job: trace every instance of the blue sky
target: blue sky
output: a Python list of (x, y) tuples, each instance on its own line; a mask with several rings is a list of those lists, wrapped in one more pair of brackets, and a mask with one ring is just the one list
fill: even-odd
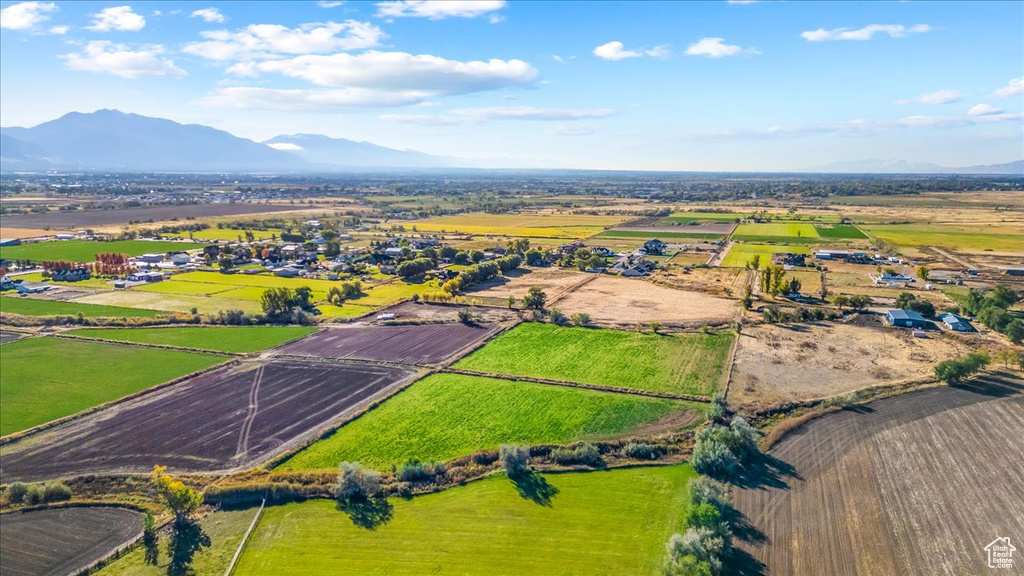
[(488, 2), (0, 2), (0, 125), (31, 126), (67, 113), (108, 108), (212, 126), (259, 141), (281, 134), (317, 133), (444, 155), (495, 159), (517, 166), (677, 170), (806, 170), (841, 161), (880, 158), (958, 166), (1024, 159), (1024, 2), (710, 2)]

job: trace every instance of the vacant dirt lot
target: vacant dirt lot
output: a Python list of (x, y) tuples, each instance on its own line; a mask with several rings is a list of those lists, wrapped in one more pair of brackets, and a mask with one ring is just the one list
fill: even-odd
[(512, 320), (515, 316), (514, 311), (500, 308), (475, 306), (460, 306), (440, 305), (421, 302), (417, 303), (409, 302), (404, 302), (379, 311), (378, 314), (391, 313), (396, 314), (396, 321), (400, 322), (413, 320), (417, 321), (440, 322), (459, 322), (458, 315), (460, 311), (467, 310), (483, 322), (500, 322)]
[(413, 372), (394, 367), (328, 362), (280, 362), (224, 367), (56, 427), (16, 443), (0, 448), (0, 476), (4, 480), (30, 480), (104, 472), (148, 472), (155, 464), (168, 465), (172, 471), (213, 471), (253, 465), (274, 456), (292, 443), (341, 419), (390, 387), (413, 376)]
[(420, 364), (435, 364), (487, 337), (499, 328), (495, 325), (468, 326), (461, 323), (444, 324), (338, 327), (325, 328), (310, 336), (279, 348), (278, 353), (293, 355), (374, 360)]
[(1018, 375), (993, 374), (973, 384), (959, 388), (940, 387), (881, 400), (860, 408), (841, 411), (810, 422), (790, 434), (769, 452), (773, 460), (734, 493), (736, 506), (750, 524), (737, 543), (749, 556), (743, 564), (726, 571), (731, 574), (827, 574), (835, 576), (988, 574), (985, 546), (997, 537), (1024, 534), (1024, 485), (1020, 481), (1020, 464), (1024, 456), (1024, 383)]
[(639, 323), (659, 322), (666, 326), (726, 322), (735, 318), (739, 309), (736, 301), (720, 298), (699, 292), (679, 290), (660, 286), (645, 280), (601, 276), (572, 292), (552, 306), (569, 315), (579, 312), (589, 313), (595, 323), (610, 326), (632, 327)]
[(486, 297), (504, 299), (511, 295), (518, 299), (525, 296), (531, 286), (540, 286), (548, 296), (549, 300), (569, 290), (574, 286), (585, 281), (594, 275), (577, 271), (554, 267), (542, 267), (540, 268), (520, 268), (481, 284), (474, 286), (467, 294), (472, 297)]
[(0, 523), (0, 569), (4, 576), (62, 576), (73, 574), (111, 553), (114, 549), (142, 532), (142, 525), (139, 513), (122, 508), (104, 507), (89, 507), (42, 510), (22, 513), (4, 514)]
[[(738, 297), (742, 296), (747, 276), (747, 271), (736, 268), (695, 268), (686, 273), (683, 269), (674, 268), (668, 271), (657, 272), (653, 279), (656, 283), (679, 289), (699, 291), (714, 295)], [(702, 253), (696, 255), (702, 262), (707, 259), (708, 254)], [(671, 263), (677, 263), (675, 256)]]
[(956, 337), (933, 332), (926, 338), (914, 338), (909, 331), (882, 327), (859, 326), (837, 323), (822, 323), (814, 325), (763, 325), (745, 329), (739, 338), (728, 398), (732, 405), (769, 405), (779, 402), (828, 397), (879, 384), (919, 379), (932, 375), (935, 363), (970, 351), (969, 347)]

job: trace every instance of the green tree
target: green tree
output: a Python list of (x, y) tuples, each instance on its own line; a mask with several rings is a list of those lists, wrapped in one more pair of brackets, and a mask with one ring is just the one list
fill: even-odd
[(845, 306), (849, 305), (849, 297), (843, 294), (835, 294), (832, 299), (832, 304), (836, 306), (841, 312)]
[(335, 492), (336, 499), (340, 502), (364, 501), (379, 496), (381, 489), (381, 475), (375, 471), (365, 468), (357, 462), (342, 462), (339, 467)]
[(990, 358), (984, 353), (976, 352), (960, 358), (948, 360), (940, 363), (935, 367), (935, 373), (937, 378), (951, 385), (956, 385), (961, 383), (986, 367), (990, 363)]
[(533, 286), (528, 289), (527, 295), (523, 299), (523, 305), (525, 309), (539, 310), (543, 310), (546, 303), (546, 295), (543, 289), (537, 286)]
[(167, 474), (165, 466), (155, 465), (151, 475), (152, 483), (163, 499), (168, 508), (175, 514), (175, 523), (183, 523), (188, 521), (188, 516), (194, 512), (202, 504), (203, 496), (193, 488)]

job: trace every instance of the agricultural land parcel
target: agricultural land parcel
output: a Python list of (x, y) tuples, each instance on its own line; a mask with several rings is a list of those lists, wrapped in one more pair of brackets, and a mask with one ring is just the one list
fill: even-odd
[(143, 530), (139, 513), (124, 508), (104, 507), (84, 507), (80, 508), (62, 508), (5, 514), (0, 525), (0, 565), (5, 575), (61, 576), (76, 574), (93, 562), (101, 559)]
[(506, 477), (500, 476), (437, 493), (394, 502), (390, 520), (370, 530), (356, 526), (329, 502), (320, 501), (269, 508), (248, 543), (235, 573), (239, 575), (267, 574), (294, 575), (316, 572), (398, 576), (437, 573), (473, 575), (514, 574), (558, 574), (564, 576), (603, 574), (658, 574), (664, 555), (664, 544), (672, 533), (680, 531), (687, 508), (687, 481), (695, 475), (687, 465), (544, 476), (541, 483), (552, 496), (539, 503), (524, 496)]
[(522, 267), (487, 281), (471, 287), (468, 292), (474, 297), (504, 299), (510, 296), (520, 299), (525, 296), (531, 287), (536, 286), (544, 290), (550, 300), (569, 290), (574, 286), (588, 279), (590, 275), (576, 271), (552, 266), (550, 267)]
[(1020, 482), (1020, 463), (1024, 456), (1024, 437), (1019, 432), (1024, 426), (1024, 381), (1007, 373), (989, 375), (961, 387), (940, 387), (878, 400), (861, 409), (846, 410), (811, 421), (786, 436), (769, 453), (795, 469), (795, 473), (735, 492), (735, 506), (765, 538), (738, 544), (771, 574), (832, 574), (838, 576), (897, 574), (916, 576), (939, 574), (979, 574), (985, 572), (985, 546), (999, 535), (1024, 533), (1024, 489)]
[(51, 338), (29, 338), (4, 345), (0, 373), (0, 434), (5, 435), (45, 423), (140, 391), (161, 383), (222, 362), (224, 357), (190, 352), (128, 346), (116, 344)]
[(469, 356), (459, 361), (455, 367), (474, 371), (562, 380), (643, 390), (713, 397), (718, 390), (734, 335), (730, 332), (663, 335), (622, 331), (559, 326), (551, 324), (530, 322), (522, 324), (496, 338)]
[(867, 225), (863, 228), (874, 236), (890, 244), (901, 247), (938, 246), (971, 253), (991, 251), (1003, 253), (1024, 254), (1024, 225), (1017, 223), (990, 223), (983, 226), (973, 225), (934, 224)]
[(235, 353), (253, 352), (277, 346), (310, 335), (316, 331), (314, 327), (294, 326), (260, 326), (240, 327), (211, 326), (203, 327), (143, 328), (109, 329), (81, 329), (70, 331), (72, 335), (83, 337), (135, 343), (152, 344)]
[(104, 253), (112, 253), (136, 256), (148, 253), (165, 253), (171, 251), (186, 251), (202, 247), (198, 244), (187, 242), (151, 241), (141, 240), (129, 240), (105, 242), (81, 240), (39, 242), (12, 246), (0, 247), (0, 258), (12, 260), (28, 259), (34, 262), (64, 260), (79, 262), (94, 262), (97, 254)]
[(286, 205), (231, 203), (199, 204), (157, 206), (111, 210), (85, 210), (53, 212), (42, 214), (23, 214), (5, 215), (3, 224), (3, 228), (46, 229), (70, 231), (136, 222), (183, 220), (193, 218), (234, 216), (245, 214), (272, 213), (301, 210), (302, 206)]
[(695, 403), (524, 382), (443, 373), (430, 376), (396, 395), (383, 404), (295, 455), (279, 467), (284, 470), (335, 469), (341, 461), (357, 461), (382, 470), (412, 458), (424, 461), (449, 459), (485, 449), (495, 449), (502, 443), (565, 443), (586, 439), (601, 439), (624, 435), (645, 428), (681, 428), (699, 421), (703, 406)]
[(803, 243), (808, 242), (824, 242), (844, 240), (863, 240), (868, 237), (855, 226), (846, 224), (814, 224), (802, 222), (773, 222), (771, 223), (748, 223), (740, 224), (732, 234), (731, 239), (753, 242), (779, 241)]
[(772, 245), (760, 244), (756, 244), (734, 243), (720, 265), (727, 267), (745, 267), (751, 260), (755, 254), (760, 255), (760, 262), (762, 266), (771, 263), (772, 254), (783, 253), (810, 254), (809, 250), (803, 246)]
[(406, 226), (415, 226), (418, 231), (456, 233), (475, 235), (495, 235), (519, 237), (566, 238), (584, 238), (597, 234), (622, 222), (626, 217), (558, 214), (496, 214), (475, 213), (417, 221)]
[(665, 325), (680, 324), (720, 323), (732, 320), (737, 314), (738, 302), (697, 292), (687, 291), (660, 286), (644, 280), (603, 276), (598, 276), (593, 280), (583, 285), (550, 306), (568, 315), (587, 312), (596, 324), (633, 328), (639, 323), (658, 322)]
[(0, 312), (30, 316), (52, 316), (56, 315), (75, 316), (81, 313), (83, 317), (95, 318), (104, 317), (120, 318), (145, 317), (154, 317), (168, 313), (164, 311), (85, 303), (74, 301), (65, 301), (7, 296), (0, 296)]
[(280, 353), (319, 357), (350, 358), (420, 364), (435, 364), (489, 336), (498, 326), (479, 325), (471, 326), (461, 323), (446, 323), (430, 325), (333, 327), (321, 330), (315, 335), (282, 347)]
[(293, 443), (336, 423), (355, 408), (412, 377), (413, 373), (399, 368), (361, 364), (274, 361), (266, 364), (252, 363), (223, 367), (46, 430), (30, 439), (0, 447), (5, 481), (112, 472), (147, 472), (158, 463), (174, 470), (204, 472), (253, 465), (288, 448)]

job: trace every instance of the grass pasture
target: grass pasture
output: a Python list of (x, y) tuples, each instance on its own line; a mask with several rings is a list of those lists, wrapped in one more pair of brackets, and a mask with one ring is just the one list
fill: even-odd
[(737, 222), (748, 215), (741, 213), (719, 212), (675, 212), (659, 222), (663, 225), (685, 224), (705, 222)]
[(533, 500), (523, 496), (504, 475), (410, 500), (394, 500), (389, 520), (370, 530), (357, 526), (330, 502), (318, 501), (267, 508), (234, 573), (239, 575), (276, 574), (281, 576), (318, 573), (401, 576), (431, 574), (489, 575), (504, 574), (555, 574), (563, 576), (606, 574), (657, 574), (664, 557), (664, 544), (672, 533), (680, 531), (687, 508), (687, 483), (695, 474), (688, 465), (546, 475), (541, 484), (551, 494), (548, 505), (539, 497)]
[(873, 236), (893, 245), (902, 247), (937, 246), (951, 249), (977, 252), (992, 251), (1007, 253), (1024, 253), (1024, 225), (1000, 223), (986, 226), (941, 224), (868, 225), (863, 228)]
[(831, 239), (866, 239), (867, 237), (860, 229), (853, 225), (845, 224), (819, 225), (814, 226), (820, 237)]
[(731, 237), (736, 240), (757, 241), (764, 239), (781, 238), (791, 241), (815, 241), (819, 236), (818, 229), (812, 224), (800, 222), (773, 222), (769, 223), (745, 223), (738, 225)]
[(78, 262), (94, 262), (98, 253), (115, 253), (136, 256), (147, 253), (164, 253), (170, 251), (179, 251), (200, 248), (198, 244), (178, 242), (134, 240), (104, 242), (81, 240), (61, 240), (0, 247), (0, 259), (27, 259), (35, 262), (55, 260), (68, 260)]
[(622, 222), (627, 217), (560, 214), (499, 214), (471, 213), (417, 221), (406, 226), (414, 226), (420, 232), (442, 232), (478, 235), (496, 235), (522, 237), (560, 238), (584, 238), (597, 234)]
[(223, 361), (223, 357), (191, 352), (135, 347), (113, 344), (50, 338), (31, 338), (5, 344), (3, 348), (3, 360), (0, 364), (0, 435), (5, 435), (79, 412), (88, 408), (132, 394), (180, 376), (212, 366)]
[(154, 344), (226, 352), (243, 353), (253, 352), (275, 347), (306, 336), (316, 331), (316, 327), (296, 326), (248, 326), (242, 327), (220, 326), (210, 326), (200, 327), (151, 328), (83, 329), (72, 330), (70, 334), (77, 336), (124, 342)]
[(772, 255), (778, 253), (795, 253), (810, 254), (810, 250), (803, 246), (734, 243), (720, 265), (726, 267), (745, 267), (756, 254), (760, 255), (760, 260), (763, 265), (771, 262)]
[(284, 462), (279, 468), (285, 470), (333, 469), (342, 461), (357, 461), (380, 470), (413, 458), (424, 460), (446, 460), (483, 449), (494, 449), (504, 443), (566, 443), (578, 440), (620, 436), (644, 426), (650, 426), (673, 414), (703, 409), (692, 403), (522, 382), (443, 373), (429, 376)]
[(662, 335), (612, 330), (567, 327), (533, 322), (522, 324), (494, 339), (485, 346), (457, 363), (456, 368), (493, 373), (565, 380), (643, 390), (707, 396), (712, 396), (717, 392), (733, 337), (731, 332), (709, 334), (697, 333)]
[(11, 296), (0, 297), (0, 312), (30, 316), (44, 316), (65, 315), (76, 316), (80, 314), (88, 318), (111, 317), (115, 318), (126, 317), (154, 317), (168, 313), (166, 311), (96, 304), (91, 304), (72, 301), (44, 300)]
[[(175, 237), (187, 239), (191, 236), (194, 241), (236, 241), (240, 238), (244, 241), (246, 231), (227, 228), (220, 228), (212, 227), (207, 229), (193, 232), (174, 233), (162, 234), (162, 236), (169, 237)], [(273, 237), (279, 237), (282, 231), (278, 229), (272, 229), (268, 230), (249, 230), (253, 233), (255, 240), (259, 241), (271, 239)]]

